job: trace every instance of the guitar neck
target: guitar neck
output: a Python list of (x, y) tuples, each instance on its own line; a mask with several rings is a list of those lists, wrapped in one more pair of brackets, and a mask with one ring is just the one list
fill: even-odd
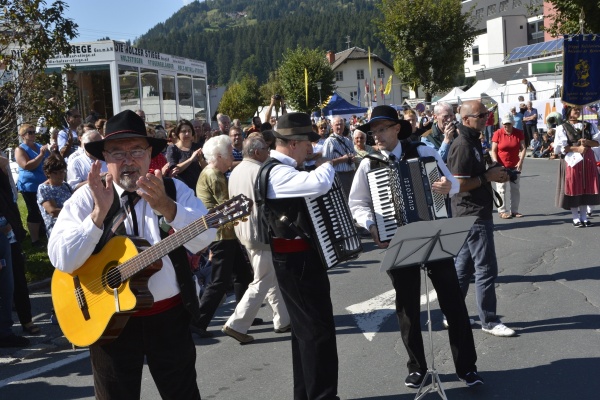
[(167, 237), (151, 247), (143, 251), (134, 257), (121, 264), (118, 268), (121, 274), (122, 280), (127, 280), (157, 260), (165, 256), (180, 246), (188, 242), (197, 236), (206, 231), (209, 227), (207, 220), (213, 216), (207, 214), (182, 229)]

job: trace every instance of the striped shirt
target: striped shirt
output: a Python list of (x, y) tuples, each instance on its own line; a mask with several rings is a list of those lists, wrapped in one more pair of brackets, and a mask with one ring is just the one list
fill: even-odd
[[(334, 159), (339, 158), (347, 154), (355, 155), (354, 145), (349, 138), (340, 136), (336, 134), (331, 134), (325, 141), (323, 148), (323, 156), (329, 158)], [(350, 163), (340, 163), (334, 166), (335, 172), (350, 172), (355, 170), (354, 162)]]

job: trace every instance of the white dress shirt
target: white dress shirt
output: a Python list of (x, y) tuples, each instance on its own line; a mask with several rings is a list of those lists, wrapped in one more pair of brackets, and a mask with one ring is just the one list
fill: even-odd
[[(368, 229), (375, 223), (371, 207), (372, 203), (367, 177), (367, 173), (371, 168), (371, 159), (365, 158), (360, 164), (354, 178), (349, 196), (349, 205), (353, 217), (359, 225)], [(451, 196), (459, 192), (460, 185), (458, 181), (450, 172), (436, 150), (427, 146), (422, 145), (416, 149), (421, 157), (435, 157), (439, 167), (446, 179), (450, 181), (452, 186), (448, 196)], [(399, 160), (402, 153), (401, 143), (399, 142), (392, 152)], [(389, 158), (390, 152), (386, 150), (381, 150), (382, 154)]]
[(331, 189), (335, 176), (335, 171), (333, 167), (330, 163), (325, 163), (310, 172), (296, 170), (297, 163), (294, 159), (277, 151), (272, 150), (269, 155), (283, 163), (274, 166), (270, 172), (267, 190), (267, 198), (273, 199), (303, 197), (311, 197), (323, 195)]
[[(92, 165), (95, 160), (93, 160), (84, 152), (76, 156), (74, 154), (69, 158), (69, 162), (67, 168), (67, 182), (72, 189), (75, 190), (77, 185), (82, 182), (87, 181), (88, 177), (88, 173), (90, 172)], [(104, 161), (100, 161), (101, 163), (101, 173), (105, 173), (108, 172), (106, 164)]]
[[(48, 246), (48, 253), (51, 263), (59, 270), (70, 273), (80, 267), (91, 256), (104, 231), (94, 224), (90, 216), (93, 210), (94, 204), (89, 185), (85, 185), (74, 193), (70, 199), (65, 202), (50, 236)], [(175, 218), (169, 223), (176, 231), (183, 228), (207, 213), (205, 206), (184, 183), (178, 180), (173, 180), (177, 191), (177, 210)], [(166, 256), (162, 258), (163, 268), (150, 277), (148, 285), (155, 302), (173, 297), (179, 293), (179, 288), (173, 266), (169, 258)], [(157, 216), (145, 200), (140, 199), (135, 207), (140, 235), (152, 245), (158, 243), (161, 239)], [(209, 229), (185, 244), (186, 248), (195, 253), (206, 247), (215, 239), (217, 229)], [(125, 221), (127, 235), (133, 235), (132, 220), (129, 216)], [(115, 184), (118, 195), (122, 194), (124, 190)]]

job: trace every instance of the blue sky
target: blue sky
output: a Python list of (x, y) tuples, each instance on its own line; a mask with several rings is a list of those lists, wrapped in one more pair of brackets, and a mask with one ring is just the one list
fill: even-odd
[(193, 0), (65, 0), (69, 7), (66, 13), (67, 17), (73, 19), (79, 26), (78, 30), (79, 35), (74, 42), (93, 41), (107, 36), (115, 40), (133, 40), (146, 32), (158, 23), (163, 22), (185, 5)]

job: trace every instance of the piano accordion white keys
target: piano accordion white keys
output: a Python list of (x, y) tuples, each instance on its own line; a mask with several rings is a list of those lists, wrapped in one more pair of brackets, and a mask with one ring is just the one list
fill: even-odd
[(347, 202), (346, 202), (340, 180), (336, 177), (330, 191), (320, 197), (305, 197), (305, 202), (311, 219), (312, 233), (319, 246), (319, 252), (325, 267), (330, 268), (340, 263), (357, 257), (362, 251), (362, 246)]

